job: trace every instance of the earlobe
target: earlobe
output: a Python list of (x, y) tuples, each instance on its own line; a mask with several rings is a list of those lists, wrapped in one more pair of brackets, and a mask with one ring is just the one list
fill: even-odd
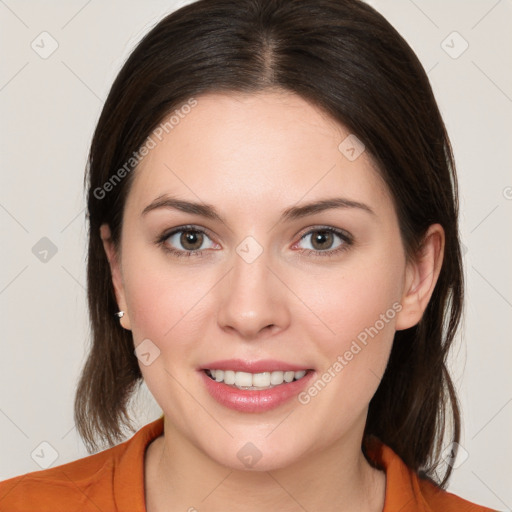
[(409, 328), (415, 325), (420, 321), (435, 288), (442, 266), (445, 242), (444, 230), (440, 224), (432, 224), (426, 232), (421, 248), (411, 261), (407, 263), (404, 282), (404, 286), (401, 303), (402, 308), (396, 319), (395, 329), (400, 330)]
[(102, 224), (100, 227), (100, 235), (110, 268), (113, 286), (118, 306), (121, 311), (125, 312), (119, 319), (120, 323), (122, 327), (129, 330), (131, 329), (126, 303), (122, 276), (117, 251), (112, 240), (110, 228), (108, 224)]

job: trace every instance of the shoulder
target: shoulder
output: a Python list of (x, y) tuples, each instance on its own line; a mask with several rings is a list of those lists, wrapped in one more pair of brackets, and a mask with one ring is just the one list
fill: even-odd
[(144, 455), (147, 445), (162, 432), (163, 422), (159, 419), (140, 429), (132, 438), (116, 446), (93, 455), (65, 464), (41, 471), (35, 471), (11, 478), (0, 483), (0, 510), (7, 510), (11, 512), (21, 512), (37, 510), (41, 512), (51, 512), (72, 510), (109, 512), (119, 509), (123, 501), (128, 501), (131, 510), (144, 510)]
[(98, 510), (94, 503), (99, 497), (104, 503), (109, 493), (108, 483), (112, 481), (113, 470), (123, 450), (123, 444), (112, 448), (76, 461), (40, 471), (35, 471), (0, 482), (0, 510), (20, 511), (33, 510), (34, 504), (38, 503), (39, 510), (75, 509), (79, 503), (84, 511)]
[(416, 477), (419, 484), (420, 494), (422, 498), (429, 507), (427, 510), (435, 512), (439, 511), (446, 512), (493, 512), (493, 509), (488, 508), (468, 501), (454, 494), (439, 488), (430, 482)]
[(492, 509), (472, 503), (437, 486), (428, 480), (421, 478), (415, 471), (408, 467), (392, 449), (375, 438), (373, 438), (366, 443), (366, 451), (369, 458), (375, 464), (386, 472), (386, 491), (385, 504), (383, 512), (389, 512), (399, 510), (403, 512), (493, 512)]

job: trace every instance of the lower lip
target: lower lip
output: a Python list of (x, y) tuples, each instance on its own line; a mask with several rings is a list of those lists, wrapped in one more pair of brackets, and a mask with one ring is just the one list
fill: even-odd
[(219, 403), (229, 408), (242, 412), (253, 413), (264, 412), (275, 408), (287, 402), (298, 395), (308, 384), (315, 372), (310, 370), (304, 377), (299, 380), (288, 383), (284, 383), (268, 389), (256, 390), (242, 390), (211, 379), (204, 370), (200, 370), (203, 380), (210, 395)]

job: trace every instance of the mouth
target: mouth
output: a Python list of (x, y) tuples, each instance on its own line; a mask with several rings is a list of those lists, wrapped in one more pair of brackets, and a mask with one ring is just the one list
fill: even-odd
[(301, 380), (309, 373), (313, 371), (312, 369), (293, 371), (289, 370), (285, 371), (278, 370), (253, 373), (241, 371), (217, 369), (203, 369), (202, 371), (212, 380), (240, 390), (264, 390), (287, 384)]
[(316, 371), (306, 365), (296, 364), (274, 359), (254, 360), (247, 358), (227, 359), (208, 362), (198, 369), (205, 387), (210, 396), (220, 404), (233, 410), (244, 413), (263, 413), (279, 407), (291, 401), (309, 385), (316, 375)]

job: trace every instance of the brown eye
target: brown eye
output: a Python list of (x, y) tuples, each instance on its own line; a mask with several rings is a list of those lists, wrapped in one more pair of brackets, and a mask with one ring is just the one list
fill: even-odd
[(214, 248), (215, 245), (204, 231), (193, 228), (180, 228), (182, 229), (177, 229), (165, 235), (160, 239), (160, 243), (162, 243), (166, 246), (168, 250), (176, 255), (182, 255), (187, 256), (199, 254), (206, 249)]
[(330, 249), (334, 241), (334, 237), (333, 233), (325, 230), (321, 230), (317, 231), (314, 231), (311, 240), (312, 245), (314, 249), (319, 250), (326, 250)]
[(187, 250), (199, 250), (202, 244), (203, 240), (203, 234), (192, 230), (187, 231), (183, 231), (180, 237), (180, 242), (183, 248)]
[(333, 255), (348, 248), (353, 242), (351, 235), (335, 228), (316, 228), (318, 229), (311, 230), (301, 237), (299, 244), (309, 239), (309, 247), (302, 247), (303, 251), (309, 255), (316, 256), (328, 256)]

